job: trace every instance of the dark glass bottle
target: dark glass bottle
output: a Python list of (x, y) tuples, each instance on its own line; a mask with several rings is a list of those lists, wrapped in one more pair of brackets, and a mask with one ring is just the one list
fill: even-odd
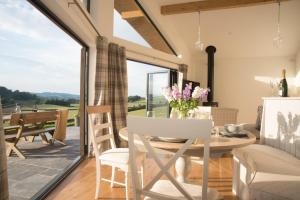
[(279, 85), (279, 95), (282, 97), (288, 97), (288, 86), (286, 78), (286, 70), (284, 70), (286, 69), (282, 70), (282, 78)]

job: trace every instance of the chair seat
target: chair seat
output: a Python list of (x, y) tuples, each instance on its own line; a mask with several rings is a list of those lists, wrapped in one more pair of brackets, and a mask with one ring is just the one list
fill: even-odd
[[(151, 190), (153, 192), (159, 193), (164, 195), (168, 195), (174, 197), (184, 200), (186, 199), (169, 180), (158, 180), (154, 185)], [(203, 199), (201, 198), (202, 194), (202, 187), (199, 185), (185, 183), (181, 183), (182, 185), (189, 194), (196, 199)], [(213, 200), (218, 199), (219, 196), (217, 190), (209, 188), (208, 191), (208, 200)], [(157, 199), (149, 197), (145, 197), (145, 200), (160, 200), (158, 199)]]
[(110, 149), (103, 152), (101, 154), (99, 157), (99, 159), (103, 161), (116, 163), (121, 164), (128, 164), (129, 158), (129, 149), (127, 148), (112, 148), (114, 149)]
[[(105, 162), (115, 163), (117, 164), (128, 165), (129, 161), (129, 149), (127, 148), (112, 148), (114, 149), (110, 149), (103, 152), (101, 154), (99, 157), (99, 159)], [(139, 158), (145, 154), (142, 152), (137, 152), (137, 157), (139, 157)]]

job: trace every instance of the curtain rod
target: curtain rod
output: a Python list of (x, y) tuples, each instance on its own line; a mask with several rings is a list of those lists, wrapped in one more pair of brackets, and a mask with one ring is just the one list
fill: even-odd
[[(73, 0), (73, 2), (68, 2), (68, 8), (71, 5), (75, 4), (79, 9), (84, 16), (93, 28), (97, 34), (98, 36), (102, 37), (102, 36), (98, 31), (94, 24), (91, 20), (89, 16), (86, 13), (86, 12), (79, 3), (78, 0)], [(142, 53), (138, 51), (131, 50), (126, 48), (126, 52), (127, 51), (137, 54), (147, 57), (149, 57), (155, 60), (159, 60), (170, 63), (177, 65), (180, 63), (170, 61), (166, 59), (160, 58), (155, 57), (147, 55), (147, 54)]]
[(73, 0), (73, 2), (68, 2), (68, 8), (70, 4), (71, 5), (75, 4), (77, 7), (88, 21), (93, 28), (97, 34), (98, 36), (102, 37), (100, 33), (98, 31), (94, 24), (91, 20), (90, 18), (86, 13), (86, 12), (79, 3), (78, 0)]

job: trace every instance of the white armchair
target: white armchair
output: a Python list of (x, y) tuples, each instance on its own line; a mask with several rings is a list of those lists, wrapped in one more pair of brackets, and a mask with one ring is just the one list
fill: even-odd
[(300, 98), (269, 98), (264, 100), (264, 106), (261, 129), (261, 144), (255, 144), (242, 148), (233, 150), (234, 160), (233, 192), (242, 200), (280, 200), (287, 199), (298, 200), (300, 196), (300, 125)]

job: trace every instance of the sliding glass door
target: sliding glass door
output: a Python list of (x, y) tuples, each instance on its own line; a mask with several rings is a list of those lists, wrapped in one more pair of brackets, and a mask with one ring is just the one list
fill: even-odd
[[(83, 157), (84, 137), (84, 123), (78, 123), (86, 117), (79, 111), (84, 109), (86, 99), (82, 98), (86, 90), (86, 63), (87, 49), (84, 44), (80, 43), (64, 31), (26, 0), (2, 0), (0, 4), (0, 40), (1, 44), (0, 53), (0, 94), (3, 107), (6, 145), (13, 147), (8, 156), (8, 174), (10, 199), (24, 200), (28, 199), (41, 199), (51, 186), (55, 184)], [(26, 124), (17, 124), (18, 120), (14, 121), (18, 115), (23, 117), (30, 116), (31, 121)], [(22, 125), (26, 128), (19, 129)], [(47, 15), (51, 17), (48, 10)]]
[(172, 85), (177, 82), (177, 71), (172, 69), (167, 68), (150, 64), (140, 62), (128, 60), (127, 62), (128, 74), (128, 114), (131, 115), (142, 116), (169, 117), (169, 106), (162, 93), (162, 88)]

